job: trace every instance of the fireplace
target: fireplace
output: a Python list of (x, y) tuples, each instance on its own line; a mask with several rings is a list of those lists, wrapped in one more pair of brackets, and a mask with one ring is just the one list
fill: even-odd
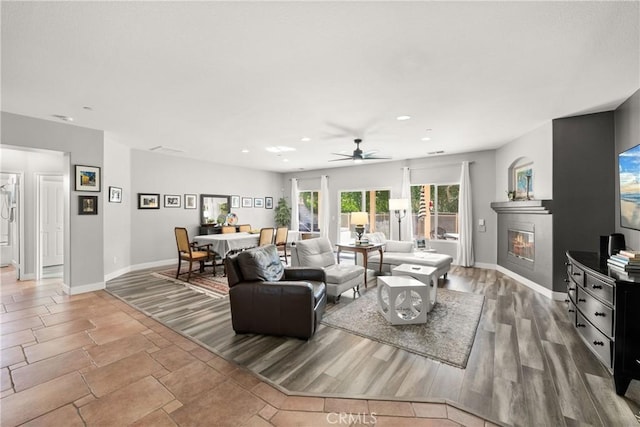
[(509, 228), (507, 235), (508, 240), (507, 245), (509, 255), (530, 262), (535, 262), (535, 244), (534, 233), (535, 232)]

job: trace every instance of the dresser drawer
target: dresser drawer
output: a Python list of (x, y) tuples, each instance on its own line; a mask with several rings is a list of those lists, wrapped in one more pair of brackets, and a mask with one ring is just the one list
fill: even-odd
[(584, 286), (584, 278), (585, 274), (583, 270), (572, 264), (572, 265), (567, 269), (571, 271), (568, 272), (570, 280), (580, 286)]
[(609, 369), (613, 369), (612, 360), (612, 341), (604, 335), (578, 312), (577, 315), (577, 322), (576, 324), (578, 332), (593, 352), (605, 365)]
[(606, 302), (612, 305), (614, 304), (614, 290), (613, 286), (591, 275), (586, 275), (585, 282), (585, 287), (594, 295)]
[(614, 334), (613, 327), (613, 311), (612, 309), (596, 299), (583, 289), (579, 288), (577, 291), (577, 299), (576, 304), (581, 313), (585, 317), (603, 333), (612, 338)]

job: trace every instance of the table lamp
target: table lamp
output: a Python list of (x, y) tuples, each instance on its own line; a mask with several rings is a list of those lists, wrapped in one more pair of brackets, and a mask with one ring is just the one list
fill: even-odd
[(401, 221), (406, 215), (407, 210), (409, 207), (409, 199), (389, 199), (389, 210), (395, 212), (395, 215), (398, 220), (398, 225), (399, 231), (398, 236), (398, 240), (401, 240)]
[(365, 225), (368, 224), (368, 212), (351, 212), (351, 216), (350, 219), (352, 224), (356, 224), (355, 229), (356, 234), (358, 238), (356, 244), (360, 243), (362, 238), (362, 234), (364, 233), (365, 229)]

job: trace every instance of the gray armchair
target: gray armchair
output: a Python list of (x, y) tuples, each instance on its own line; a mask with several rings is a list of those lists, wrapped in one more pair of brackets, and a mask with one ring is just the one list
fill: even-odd
[(275, 244), (250, 249), (224, 259), (230, 289), (229, 293), (233, 328), (237, 333), (252, 333), (295, 337), (309, 339), (316, 331), (325, 309), (327, 296), (324, 270), (317, 268), (284, 268), (281, 262)]

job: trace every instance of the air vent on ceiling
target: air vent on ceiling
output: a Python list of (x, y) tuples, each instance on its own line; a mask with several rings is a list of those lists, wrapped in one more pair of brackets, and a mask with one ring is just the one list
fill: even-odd
[(440, 150), (436, 151), (429, 152), (426, 154), (430, 155), (443, 154), (444, 152), (443, 150)]
[(167, 154), (183, 153), (184, 151), (167, 147), (161, 146), (157, 146), (149, 149), (149, 151), (157, 152)]

